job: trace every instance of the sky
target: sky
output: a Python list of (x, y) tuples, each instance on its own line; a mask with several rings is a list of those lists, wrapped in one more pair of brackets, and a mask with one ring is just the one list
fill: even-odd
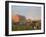
[(20, 6), (12, 5), (11, 9), (12, 7), (11, 12), (12, 10), (12, 15), (16, 15), (17, 14), (25, 16), (27, 19), (30, 18), (34, 20), (35, 19), (40, 19), (41, 17), (41, 7), (29, 6)]

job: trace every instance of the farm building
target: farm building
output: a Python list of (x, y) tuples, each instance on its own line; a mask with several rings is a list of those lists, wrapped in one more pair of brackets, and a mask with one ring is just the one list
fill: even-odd
[(12, 22), (15, 23), (19, 22), (20, 23), (24, 23), (26, 20), (25, 16), (19, 15), (15, 15), (17, 16), (12, 16)]

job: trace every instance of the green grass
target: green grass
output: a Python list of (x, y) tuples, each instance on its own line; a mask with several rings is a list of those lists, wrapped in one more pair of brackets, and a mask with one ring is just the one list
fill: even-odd
[(19, 26), (13, 25), (12, 27), (12, 31), (17, 31), (28, 30), (32, 30), (32, 27), (30, 25), (28, 28), (25, 26)]

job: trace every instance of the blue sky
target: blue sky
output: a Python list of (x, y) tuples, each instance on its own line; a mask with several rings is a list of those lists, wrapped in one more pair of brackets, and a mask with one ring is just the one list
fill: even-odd
[(11, 9), (12, 7), (11, 11), (12, 9), (12, 15), (16, 15), (17, 14), (25, 16), (27, 18), (32, 18), (32, 19), (36, 18), (40, 18), (41, 16), (41, 7), (29, 6), (20, 6), (12, 5)]

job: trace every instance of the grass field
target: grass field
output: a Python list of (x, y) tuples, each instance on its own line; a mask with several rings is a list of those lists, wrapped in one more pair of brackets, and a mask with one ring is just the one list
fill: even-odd
[[(38, 26), (38, 27), (34, 25), (34, 26), (29, 25), (31, 26), (21, 25), (12, 25), (12, 31), (17, 31), (28, 30), (37, 30), (41, 29), (41, 26), (37, 24)], [(35, 28), (34, 29), (34, 27), (35, 27)]]
[(16, 31), (20, 30), (18, 31), (25, 30), (32, 30), (32, 27), (30, 25), (29, 27), (23, 26), (16, 26), (16, 25), (12, 27), (12, 31)]

